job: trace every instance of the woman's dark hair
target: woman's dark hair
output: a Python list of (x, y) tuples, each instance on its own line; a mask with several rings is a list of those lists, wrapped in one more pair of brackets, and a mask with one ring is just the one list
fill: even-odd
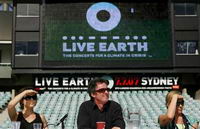
[[(34, 90), (34, 88), (32, 87), (25, 87), (21, 89), (20, 89), (17, 94), (17, 95), (21, 93), (26, 90)], [(24, 107), (23, 100), (22, 98), (20, 101), (20, 108), (22, 111)]]
[(96, 78), (94, 79), (89, 82), (88, 89), (87, 91), (89, 95), (91, 98), (92, 99), (94, 98), (90, 95), (95, 92), (95, 89), (97, 85), (97, 83), (104, 83), (108, 85), (109, 85), (109, 81), (101, 78)]

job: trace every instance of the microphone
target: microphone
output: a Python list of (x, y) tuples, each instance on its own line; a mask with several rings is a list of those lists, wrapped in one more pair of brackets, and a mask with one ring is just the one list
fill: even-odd
[(54, 125), (56, 124), (47, 124), (47, 125), (42, 128), (44, 128), (48, 127), (50, 125), (56, 126)]
[(68, 114), (66, 114), (60, 119), (59, 123), (56, 124), (57, 127), (60, 123), (61, 123), (67, 118)]
[(128, 108), (127, 107), (128, 117), (129, 121), (130, 120), (130, 116), (131, 114)]

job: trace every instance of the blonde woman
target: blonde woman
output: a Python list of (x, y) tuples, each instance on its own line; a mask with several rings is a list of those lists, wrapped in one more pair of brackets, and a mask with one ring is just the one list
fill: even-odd
[(195, 119), (190, 116), (187, 116), (183, 114), (184, 102), (184, 101), (183, 97), (179, 91), (172, 91), (168, 93), (166, 97), (166, 104), (167, 110), (166, 114), (163, 114), (159, 116), (158, 120), (161, 129), (198, 129), (198, 122), (194, 120)]
[[(34, 112), (34, 110), (33, 110), (37, 103), (37, 92), (31, 88), (23, 88), (25, 89), (21, 89), (18, 95), (14, 97), (15, 98), (11, 100), (8, 105), (8, 113), (11, 120), (12, 121), (19, 121), (21, 122), (20, 129), (34, 129), (33, 127), (34, 123), (41, 123), (42, 127), (42, 129), (48, 129), (47, 126), (47, 122), (44, 116), (44, 115), (39, 114)], [(21, 112), (17, 112), (15, 107), (19, 102), (22, 110)]]

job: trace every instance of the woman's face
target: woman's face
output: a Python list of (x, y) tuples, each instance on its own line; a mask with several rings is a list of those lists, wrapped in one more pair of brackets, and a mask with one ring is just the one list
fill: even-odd
[(29, 108), (34, 108), (36, 106), (37, 100), (37, 96), (35, 95), (31, 96), (28, 96), (24, 97), (23, 101), (24, 107)]
[(179, 99), (177, 100), (176, 109), (176, 113), (178, 114), (182, 114), (184, 106), (184, 100), (183, 99)]

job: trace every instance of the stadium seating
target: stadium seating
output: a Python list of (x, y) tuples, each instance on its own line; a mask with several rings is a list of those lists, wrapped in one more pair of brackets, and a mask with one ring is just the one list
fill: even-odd
[(6, 106), (6, 104), (10, 101), (11, 97), (11, 92), (0, 92), (0, 113), (2, 109), (3, 110)]
[[(166, 91), (132, 91), (122, 92), (114, 91), (110, 93), (110, 99), (120, 103), (123, 109), (124, 117), (127, 123), (128, 119), (128, 115), (127, 111), (132, 112), (134, 116), (129, 118), (134, 119), (138, 116), (140, 120), (140, 129), (159, 129), (159, 126), (157, 122), (158, 116), (166, 112), (165, 101), (165, 97), (168, 92)], [(47, 92), (47, 91), (42, 94), (38, 95), (38, 102), (35, 108), (36, 112), (44, 114), (49, 124), (57, 124), (62, 117), (66, 114), (68, 114), (68, 116), (64, 122), (65, 128), (68, 129), (77, 129), (77, 125), (76, 123), (78, 111), (80, 104), (86, 100), (89, 100), (90, 98), (86, 92)], [(188, 94), (184, 94), (185, 102), (185, 108), (184, 112), (186, 115), (190, 115), (196, 118), (200, 121), (200, 101), (192, 99)], [(0, 125), (0, 129), (10, 129), (10, 122), (8, 118), (3, 125)], [(49, 125), (49, 129), (61, 129), (61, 125), (57, 126)], [(17, 110), (20, 110), (18, 106)]]

